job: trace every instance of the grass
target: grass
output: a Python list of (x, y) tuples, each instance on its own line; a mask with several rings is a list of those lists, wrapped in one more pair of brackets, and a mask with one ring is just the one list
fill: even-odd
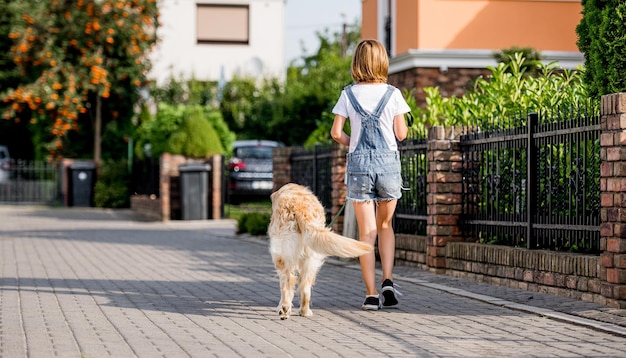
[(243, 202), (237, 205), (229, 204), (225, 204), (224, 209), (224, 214), (226, 218), (234, 219), (239, 221), (244, 214), (251, 213), (271, 214), (271, 202), (269, 199), (265, 201)]

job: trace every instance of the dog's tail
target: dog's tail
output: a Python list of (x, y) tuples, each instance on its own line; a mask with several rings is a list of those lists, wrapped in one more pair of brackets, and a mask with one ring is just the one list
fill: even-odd
[(309, 246), (315, 251), (328, 256), (335, 256), (348, 258), (360, 256), (373, 250), (373, 246), (367, 243), (352, 239), (335, 233), (326, 227), (313, 227), (309, 226), (304, 236)]

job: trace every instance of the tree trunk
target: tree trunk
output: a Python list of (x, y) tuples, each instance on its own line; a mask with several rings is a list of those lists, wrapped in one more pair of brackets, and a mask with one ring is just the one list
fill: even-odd
[(96, 103), (95, 123), (94, 128), (94, 160), (95, 164), (99, 167), (101, 163), (101, 138), (102, 116), (101, 110), (102, 104), (101, 96), (97, 96)]

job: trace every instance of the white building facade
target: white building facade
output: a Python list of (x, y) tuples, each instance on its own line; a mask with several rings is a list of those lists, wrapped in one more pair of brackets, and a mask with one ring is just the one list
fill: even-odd
[(256, 78), (267, 77), (283, 78), (285, 65), (285, 36), (284, 32), (285, 0), (161, 0), (159, 4), (160, 16), (159, 41), (151, 55), (152, 69), (148, 77), (161, 85), (171, 78), (182, 80), (194, 78), (200, 80), (229, 80), (235, 76)]

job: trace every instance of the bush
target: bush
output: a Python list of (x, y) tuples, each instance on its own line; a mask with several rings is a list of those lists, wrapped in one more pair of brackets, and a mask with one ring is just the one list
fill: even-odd
[(248, 233), (252, 235), (265, 235), (270, 221), (270, 215), (262, 213), (245, 213), (238, 221), (238, 233)]
[(537, 76), (526, 76), (524, 66), (527, 62), (522, 53), (514, 54), (508, 63), (499, 63), (496, 67), (488, 66), (492, 74), (486, 78), (479, 78), (474, 82), (474, 87), (461, 97), (442, 97), (437, 87), (425, 87), (427, 108), (418, 108), (415, 112), (416, 121), (430, 125), (479, 125), (484, 131), (495, 123), (502, 126), (502, 121), (514, 120), (513, 116), (534, 112), (568, 110), (572, 108), (587, 108), (596, 114), (599, 102), (590, 99), (586, 86), (582, 81), (584, 69), (573, 71), (558, 68), (556, 63), (545, 64), (534, 62), (537, 69)]
[(96, 207), (107, 208), (126, 208), (130, 207), (130, 193), (129, 189), (131, 185), (131, 179), (127, 165), (127, 161), (124, 160), (120, 161), (107, 161), (101, 167), (97, 176), (94, 191), (94, 201)]
[(226, 154), (236, 135), (228, 129), (219, 111), (196, 105), (171, 105), (164, 103), (160, 103), (155, 118), (143, 118), (141, 123), (136, 133), (135, 156), (139, 159), (144, 159), (147, 155), (157, 158), (164, 153), (181, 154), (189, 157), (200, 158), (208, 157), (214, 154)]
[(188, 107), (184, 110), (182, 124), (171, 136), (168, 141), (166, 146), (167, 152), (174, 154), (181, 154), (193, 158), (206, 158), (216, 154), (224, 154), (224, 149), (216, 131), (206, 117), (203, 109), (197, 105), (192, 107)]

